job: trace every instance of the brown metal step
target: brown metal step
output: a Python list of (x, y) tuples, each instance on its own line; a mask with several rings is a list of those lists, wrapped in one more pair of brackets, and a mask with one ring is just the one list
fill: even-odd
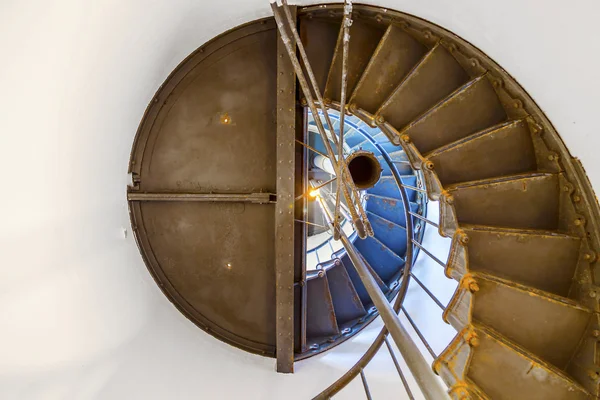
[(453, 185), (447, 188), (453, 199), (453, 205), (460, 224), (467, 224), (536, 229), (553, 230), (557, 229), (559, 212), (559, 189), (558, 174), (533, 173), (531, 174), (517, 175), (493, 179), (469, 182)]
[(327, 270), (327, 279), (333, 303), (338, 326), (340, 326), (352, 320), (362, 317), (366, 315), (366, 311), (354, 286), (342, 262), (336, 260), (333, 267)]
[(522, 285), (484, 273), (474, 272), (464, 276), (444, 314), (444, 318), (458, 330), (473, 322), (481, 323), (497, 331), (508, 339), (548, 362), (561, 369), (565, 367), (574, 353), (591, 318), (592, 312), (569, 299), (538, 290), (528, 286)]
[(491, 399), (498, 400), (592, 400), (592, 396), (582, 387), (562, 371), (554, 367), (491, 329), (480, 324), (472, 324), (460, 331), (453, 341), (434, 363), (434, 367), (452, 389), (464, 385), (468, 387), (471, 382)]
[(441, 45), (437, 43), (414, 67), (408, 75), (390, 95), (377, 111), (377, 115), (382, 117), (399, 131), (467, 81), (469, 77), (465, 71), (449, 52)]
[(418, 62), (426, 51), (425, 47), (397, 26), (390, 25), (378, 45), (368, 65), (356, 87), (349, 103), (354, 104), (359, 108), (373, 114)]
[(465, 232), (468, 238), (468, 271), (483, 272), (507, 279), (561, 296), (567, 297), (576, 268), (580, 249), (580, 238), (549, 231), (538, 231), (462, 225), (461, 229)]
[(485, 74), (468, 82), (417, 119), (401, 131), (401, 135), (408, 135), (423, 154), (506, 120), (507, 116), (492, 85)]
[[(299, 33), (316, 80), (321, 93), (324, 92), (330, 67), (335, 51), (336, 45), (341, 23), (341, 18), (309, 18), (305, 16), (299, 19)], [(306, 77), (306, 69), (303, 68)]]
[(332, 298), (328, 283), (327, 277), (323, 270), (306, 279), (307, 291), (306, 297), (307, 301), (306, 332), (307, 340), (310, 344), (311, 338), (320, 338), (337, 335), (340, 333), (337, 322)]
[(446, 185), (455, 183), (535, 171), (537, 167), (536, 159), (530, 132), (527, 123), (523, 120), (505, 122), (489, 128), (435, 150), (424, 156), (434, 163), (435, 171), (442, 184)]
[[(385, 26), (378, 25), (359, 19), (354, 19), (350, 29), (349, 51), (347, 75), (347, 93), (352, 93), (361, 76), (385, 32)], [(324, 99), (328, 99), (339, 103), (341, 91), (342, 67), (342, 30), (340, 29), (334, 55), (328, 76), (325, 90)]]

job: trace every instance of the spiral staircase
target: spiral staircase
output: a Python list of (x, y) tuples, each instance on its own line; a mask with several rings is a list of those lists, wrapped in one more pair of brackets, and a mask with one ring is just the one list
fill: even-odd
[[(591, 399), (600, 396), (600, 368), (596, 349), (600, 334), (595, 278), (598, 243), (598, 205), (580, 164), (572, 158), (544, 114), (522, 88), (499, 66), (467, 42), (429, 22), (391, 10), (355, 5), (350, 30), (347, 88), (349, 94), (346, 143), (350, 151), (365, 149), (378, 155), (383, 171), (380, 181), (363, 195), (375, 236), (364, 239), (349, 236), (390, 303), (398, 292), (420, 247), (422, 229), (407, 229), (407, 222), (420, 227), (425, 220), (427, 198), (440, 206), (439, 234), (452, 239), (450, 255), (442, 262), (446, 276), (459, 282), (442, 318), (458, 332), (432, 365), (454, 399)], [(355, 335), (379, 314), (345, 249), (334, 250), (311, 272), (306, 267), (307, 174), (312, 150), (322, 151), (311, 134), (306, 95), (299, 89), (273, 19), (265, 19), (232, 30), (200, 48), (178, 67), (157, 93), (140, 126), (129, 165), (134, 181), (128, 192), (133, 227), (144, 259), (163, 291), (186, 316), (214, 336), (244, 349), (291, 362), (325, 351)], [(319, 106), (339, 121), (342, 66), (342, 5), (316, 5), (295, 10), (300, 37), (325, 102)], [(317, 397), (329, 398), (349, 382), (345, 376)], [(403, 193), (411, 208), (403, 208)]]

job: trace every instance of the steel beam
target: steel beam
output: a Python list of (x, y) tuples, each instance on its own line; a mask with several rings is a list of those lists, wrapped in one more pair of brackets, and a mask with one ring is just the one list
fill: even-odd
[[(275, 268), (276, 290), (276, 345), (277, 371), (283, 373), (292, 373), (294, 364), (294, 242), (295, 218), (294, 211), (296, 140), (296, 79), (294, 69), (290, 60), (286, 53), (286, 49), (280, 35), (278, 35), (277, 50), (277, 141), (276, 149), (277, 158), (277, 201), (275, 207)], [(296, 9), (294, 6), (291, 11), (295, 14)]]

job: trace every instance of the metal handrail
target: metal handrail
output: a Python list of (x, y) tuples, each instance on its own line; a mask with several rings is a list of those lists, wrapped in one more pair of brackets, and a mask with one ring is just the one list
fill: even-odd
[[(339, 224), (338, 217), (340, 206), (340, 188), (350, 204), (350, 191), (356, 202), (350, 208), (354, 225), (362, 238), (373, 235), (369, 221), (361, 204), (360, 198), (349, 174), (347, 166), (343, 159), (343, 142), (334, 144), (338, 146), (340, 156), (337, 161), (321, 121), (321, 110), (329, 128), (333, 127), (324, 103), (290, 11), (285, 0), (281, 0), (283, 9), (289, 25), (286, 29), (275, 0), (271, 0), (271, 6), (282, 41), (287, 51), (311, 111), (315, 117), (315, 121), (336, 174), (339, 178), (338, 191), (333, 215), (329, 212), (327, 201), (320, 196), (317, 198), (334, 237), (340, 239), (350, 259), (385, 325), (377, 339), (357, 364), (317, 398), (329, 398), (360, 373), (367, 398), (372, 399), (363, 369), (376, 352), (370, 351), (375, 348), (379, 350), (389, 331), (425, 397), (429, 399), (439, 399), (446, 398), (445, 392), (428, 364), (409, 334), (400, 322), (398, 311), (400, 307), (406, 312), (402, 306), (407, 292), (414, 262), (413, 253), (413, 244), (425, 251), (413, 238), (414, 230), (406, 186), (402, 182), (394, 161), (370, 135), (365, 136), (379, 151), (388, 165), (399, 190), (405, 216), (407, 245), (404, 270), (396, 301), (393, 308), (377, 283), (365, 260), (354, 246)], [(313, 96), (288, 34), (289, 29), (297, 45), (300, 56), (321, 109), (317, 109)], [(348, 14), (351, 9), (351, 0), (345, 2), (344, 37), (344, 57), (347, 57)], [(345, 88), (342, 84), (342, 102), (339, 110), (342, 114), (342, 131), (340, 136), (342, 140), (345, 109)], [(424, 192), (423, 189), (410, 187), (410, 189)], [(346, 70), (342, 70), (343, 82)], [(336, 143), (336, 135), (332, 136)]]
[[(363, 135), (379, 152), (390, 168), (393, 177), (399, 189), (405, 215), (406, 222), (407, 250), (402, 280), (396, 301), (393, 307), (386, 303), (393, 311), (396, 316), (400, 309), (405, 311), (402, 305), (408, 289), (409, 280), (413, 277), (411, 272), (414, 260), (413, 251), (414, 229), (411, 215), (410, 206), (406, 186), (412, 187), (402, 183), (401, 176), (389, 155), (376, 140), (369, 135)], [(314, 399), (326, 399), (336, 394), (360, 374), (364, 376), (362, 372), (379, 350), (389, 334), (388, 325), (392, 329), (396, 328), (394, 323), (387, 323), (370, 347), (356, 364), (345, 374), (321, 393)], [(413, 374), (419, 385), (428, 398), (432, 399), (445, 398), (445, 394), (426, 361), (427, 369)], [(426, 340), (410, 318), (411, 323), (421, 340)], [(348, 120), (346, 124), (362, 133), (360, 127)], [(417, 357), (423, 357), (415, 344), (413, 351)], [(435, 354), (428, 343), (424, 343), (430, 354)], [(413, 342), (408, 335), (401, 343)], [(368, 290), (368, 282), (362, 280)], [(412, 358), (403, 353), (406, 360)], [(424, 376), (431, 377), (420, 382)], [(381, 315), (381, 308), (377, 307)], [(336, 109), (333, 105), (331, 108)]]

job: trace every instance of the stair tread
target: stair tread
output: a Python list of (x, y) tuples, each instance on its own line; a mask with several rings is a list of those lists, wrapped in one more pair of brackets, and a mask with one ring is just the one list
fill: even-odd
[(418, 62), (381, 106), (376, 114), (381, 116), (399, 131), (432, 106), (452, 92), (458, 87), (468, 80), (468, 75), (448, 51), (438, 43)]
[[(567, 374), (513, 342), (491, 328), (481, 324), (472, 324), (476, 331), (480, 342), (479, 346), (474, 348), (467, 375), (485, 393), (493, 399), (507, 400), (520, 399), (526, 400), (537, 399), (541, 400), (584, 399), (590, 399), (589, 394)], [(500, 375), (498, 371), (504, 371)]]
[(445, 314), (446, 319), (456, 328), (460, 329), (473, 321), (481, 322), (499, 332), (504, 336), (560, 368), (565, 367), (576, 349), (592, 315), (592, 311), (570, 299), (547, 292), (490, 274), (472, 271), (471, 275), (478, 286), (478, 290), (472, 293), (466, 289), (459, 287), (450, 302)]
[(397, 26), (390, 25), (378, 45), (369, 63), (361, 77), (351, 98), (350, 102), (372, 114), (376, 112), (379, 106), (391, 93), (422, 57), (427, 49)]
[(336, 319), (333, 302), (327, 281), (327, 277), (324, 273), (307, 280), (307, 285), (306, 332), (308, 338), (331, 336), (339, 335), (339, 330)]
[(490, 127), (427, 153), (424, 157), (434, 163), (436, 174), (444, 186), (455, 183), (502, 176), (534, 171), (537, 169), (537, 162), (529, 128), (524, 120), (513, 120)]
[(459, 224), (469, 224), (552, 230), (558, 229), (559, 215), (559, 202), (560, 196), (558, 175), (545, 173), (531, 173), (462, 183), (448, 187), (448, 193), (452, 196), (454, 208)]
[(333, 266), (327, 270), (328, 282), (331, 294), (338, 326), (366, 315), (366, 311), (354, 286), (346, 270), (341, 262), (334, 262)]
[(470, 135), (483, 129), (501, 122), (507, 119), (506, 113), (500, 102), (496, 93), (485, 74), (468, 82), (415, 119), (409, 124), (400, 130), (400, 135), (408, 135), (417, 148), (423, 154)]
[(383, 243), (374, 237), (368, 237), (365, 239), (356, 241), (355, 246), (359, 251), (366, 262), (380, 278), (387, 285), (396, 274), (403, 268), (405, 263), (404, 259), (397, 254)]
[[(580, 247), (580, 238), (552, 231), (488, 227), (464, 225), (460, 227), (466, 234), (469, 239), (467, 246), (468, 252), (468, 270), (488, 273), (542, 290), (562, 296), (568, 296), (579, 257)], [(454, 269), (461, 273), (465, 271)], [(455, 266), (459, 269), (463, 266)]]
[(566, 238), (579, 239), (579, 237), (556, 231), (540, 229), (515, 228), (509, 227), (489, 226), (485, 225), (469, 224), (461, 224), (460, 228), (464, 230), (472, 230), (493, 232), (506, 233), (511, 233), (527, 235), (547, 236), (556, 237), (562, 237)]
[[(355, 19), (349, 29), (350, 38), (348, 52), (352, 56), (348, 57), (347, 74), (347, 93), (351, 94), (364, 70), (367, 66), (372, 55), (385, 32), (385, 28), (380, 25), (375, 25), (360, 19)], [(328, 76), (324, 95), (324, 99), (328, 99), (339, 102), (341, 90), (343, 31), (341, 26), (336, 45)]]
[(491, 178), (487, 178), (470, 181), (462, 182), (450, 185), (445, 188), (449, 191), (460, 189), (469, 188), (480, 186), (487, 186), (498, 185), (521, 179), (535, 179), (553, 176), (557, 175), (553, 173), (543, 172), (530, 172), (528, 173), (523, 173)]
[[(299, 33), (306, 51), (308, 59), (314, 74), (321, 93), (323, 93), (325, 88), (328, 74), (337, 42), (341, 22), (341, 18), (336, 20), (320, 18), (312, 18), (308, 19), (304, 18), (300, 20), (299, 29)], [(303, 66), (303, 71), (306, 72)], [(314, 93), (311, 87), (311, 92)]]

